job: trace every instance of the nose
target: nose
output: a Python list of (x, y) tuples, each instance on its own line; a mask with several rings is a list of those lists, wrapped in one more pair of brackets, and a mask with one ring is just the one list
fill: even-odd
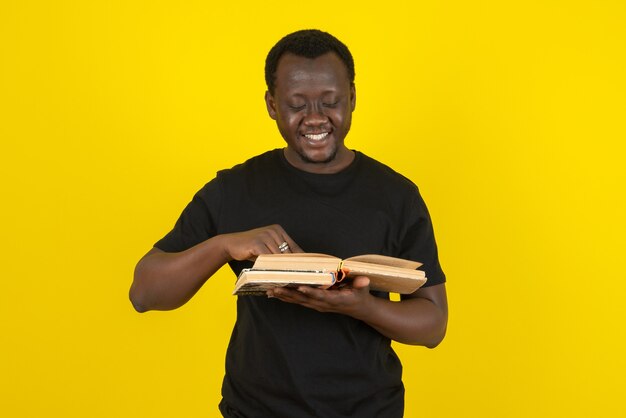
[(325, 124), (328, 120), (328, 118), (322, 111), (319, 106), (314, 106), (309, 108), (306, 113), (304, 117), (303, 123), (308, 126), (317, 126)]

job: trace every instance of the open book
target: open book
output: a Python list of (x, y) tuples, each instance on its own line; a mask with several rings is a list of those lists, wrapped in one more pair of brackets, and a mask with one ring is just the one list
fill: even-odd
[(349, 279), (358, 276), (367, 276), (370, 280), (370, 289), (388, 292), (407, 294), (414, 292), (426, 282), (425, 273), (417, 269), (422, 263), (393, 257), (378, 255), (364, 255), (352, 257), (344, 260), (330, 255), (310, 253), (296, 253), (292, 254), (267, 254), (259, 255), (252, 268), (242, 270), (235, 285), (233, 295), (264, 295), (267, 290), (277, 287), (297, 287), (301, 285), (306, 285), (324, 288), (339, 287)]

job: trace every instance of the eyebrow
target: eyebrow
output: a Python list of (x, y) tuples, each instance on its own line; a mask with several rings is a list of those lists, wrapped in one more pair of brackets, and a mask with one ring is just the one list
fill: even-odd
[[(328, 90), (321, 92), (320, 96), (321, 95), (322, 96), (331, 95), (329, 94), (341, 95), (337, 90)], [(305, 94), (296, 92), (289, 96), (292, 97), (306, 97), (307, 95)]]

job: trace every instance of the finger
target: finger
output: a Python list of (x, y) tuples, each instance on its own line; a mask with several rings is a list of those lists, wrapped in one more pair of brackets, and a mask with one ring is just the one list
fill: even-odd
[(300, 250), (298, 252), (303, 252), (300, 248), (291, 238), (280, 225), (276, 224), (271, 226), (270, 231), (275, 240), (276, 248), (278, 249), (278, 253), (289, 253), (296, 252), (294, 249)]
[(300, 248), (291, 238), (287, 233), (283, 231), (280, 235), (280, 238), (278, 248), (281, 253), (291, 253), (296, 252), (295, 250)]
[(279, 253), (274, 237), (270, 234), (264, 232), (264, 233), (256, 237), (256, 242), (254, 243), (255, 251), (257, 255), (264, 254), (268, 254)]
[(257, 236), (258, 243), (260, 246), (258, 254), (268, 253), (273, 254), (280, 254), (298, 252), (304, 252), (301, 248), (284, 230), (280, 225), (276, 224), (258, 229), (259, 232)]
[(288, 243), (290, 252), (293, 253), (300, 253), (304, 252), (300, 246), (290, 237), (289, 236), (285, 236), (285, 241)]
[(272, 296), (284, 302), (295, 303), (301, 304), (307, 300), (307, 297), (298, 290), (294, 289), (284, 288), (275, 288), (272, 293)]
[(281, 244), (277, 244), (275, 240), (272, 239), (271, 241), (267, 242), (264, 243), (266, 248), (267, 252), (273, 254), (280, 254), (281, 252), (279, 248), (279, 245)]
[(300, 253), (304, 252), (300, 246), (292, 239), (280, 225), (275, 225), (276, 228), (280, 235), (281, 239), (281, 244), (285, 241), (288, 245), (288, 249), (283, 252), (288, 253)]
[(355, 289), (362, 289), (368, 287), (370, 284), (370, 280), (368, 277), (364, 276), (358, 276), (353, 279), (352, 286)]
[(257, 238), (257, 241), (254, 245), (254, 257), (256, 260), (256, 256), (263, 254), (280, 254), (279, 244), (276, 243), (277, 240), (270, 234), (265, 234)]
[(264, 247), (264, 252), (274, 254), (281, 254), (281, 244), (286, 241), (282, 237), (282, 228), (278, 225), (271, 225), (271, 226), (264, 228), (263, 232), (260, 237), (261, 240)]
[(296, 289), (300, 294), (304, 295), (309, 298), (319, 299), (319, 295), (316, 293), (318, 290), (310, 286), (300, 286)]
[[(283, 254), (289, 252), (290, 248), (288, 242), (286, 247), (282, 244), (286, 242), (286, 241), (273, 238), (269, 239), (270, 238), (263, 240), (261, 244), (262, 248), (260, 253), (265, 254)], [(281, 252), (281, 247), (283, 249)]]

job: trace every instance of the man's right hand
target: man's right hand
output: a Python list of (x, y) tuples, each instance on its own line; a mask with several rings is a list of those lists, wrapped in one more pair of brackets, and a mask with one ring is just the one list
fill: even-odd
[(155, 309), (164, 310), (174, 309), (184, 304), (197, 292), (208, 279), (226, 263), (232, 260), (256, 260), (258, 255), (302, 252), (301, 248), (289, 236), (280, 225), (271, 225), (252, 230), (215, 236), (186, 250), (175, 253), (167, 253), (157, 248), (150, 250), (137, 264), (129, 296), (136, 310), (142, 312)]
[[(230, 260), (246, 260), (255, 261), (258, 255), (263, 254), (298, 253), (303, 251), (298, 245), (284, 230), (280, 225), (276, 224), (242, 232), (223, 235), (224, 243), (224, 250)], [(287, 248), (281, 251), (281, 244), (284, 248), (284, 243), (287, 243)]]

